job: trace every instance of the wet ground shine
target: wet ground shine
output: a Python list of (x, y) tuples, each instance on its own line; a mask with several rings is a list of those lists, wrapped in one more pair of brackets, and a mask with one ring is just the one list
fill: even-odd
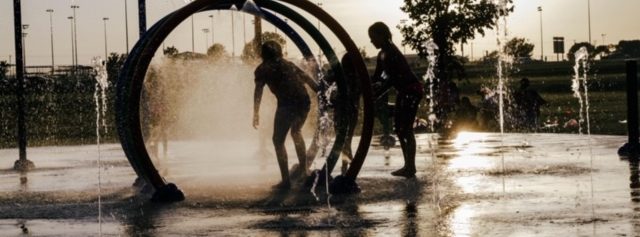
[[(547, 134), (512, 134), (464, 133), (452, 140), (438, 140), (430, 134), (418, 134), (417, 178), (408, 180), (392, 177), (389, 173), (402, 165), (401, 151), (397, 146), (386, 152), (374, 144), (357, 181), (364, 192), (351, 196), (328, 196), (319, 189), (315, 195), (295, 188), (291, 193), (275, 193), (269, 188), (279, 180), (276, 160), (272, 154), (258, 151), (258, 145), (248, 146), (242, 142), (226, 141), (171, 142), (167, 156), (156, 158), (158, 168), (168, 181), (176, 183), (187, 195), (186, 201), (170, 204), (149, 203), (147, 196), (137, 194), (130, 188), (135, 176), (118, 144), (102, 145), (100, 150), (101, 168), (100, 194), (98, 188), (97, 146), (40, 147), (28, 149), (29, 159), (36, 163), (36, 169), (25, 174), (11, 170), (18, 153), (15, 149), (0, 150), (0, 236), (98, 236), (100, 232), (106, 236), (640, 236), (640, 184), (637, 165), (618, 158), (616, 151), (626, 138), (618, 136), (590, 136)], [(101, 199), (102, 222), (98, 223), (98, 195)], [(289, 151), (290, 165), (297, 162), (293, 151)], [(318, 168), (323, 164), (320, 158), (314, 166)]]

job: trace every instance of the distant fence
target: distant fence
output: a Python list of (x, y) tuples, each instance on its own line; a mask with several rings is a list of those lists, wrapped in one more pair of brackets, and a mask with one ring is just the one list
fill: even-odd
[[(50, 66), (25, 66), (25, 77), (49, 76), (53, 75), (54, 76), (60, 76), (74, 74), (87, 74), (92, 73), (93, 67), (88, 66), (79, 65), (75, 67), (71, 65), (59, 65), (54, 67)], [(9, 64), (8, 66), (7, 77), (15, 77), (15, 73), (16, 69), (15, 64)]]

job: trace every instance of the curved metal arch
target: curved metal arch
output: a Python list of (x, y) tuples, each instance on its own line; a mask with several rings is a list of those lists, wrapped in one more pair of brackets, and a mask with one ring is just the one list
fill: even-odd
[[(124, 121), (129, 120), (129, 123), (123, 122), (118, 122), (118, 129), (125, 152), (132, 166), (138, 175), (142, 177), (156, 189), (165, 185), (164, 181), (159, 175), (149, 158), (145, 159), (148, 155), (144, 143), (135, 137), (136, 131), (141, 130), (139, 127), (139, 118), (135, 117), (139, 112), (133, 112), (133, 117), (128, 113), (126, 109), (119, 109), (118, 115), (120, 121)], [(174, 13), (171, 13), (153, 25), (135, 45), (130, 55), (125, 62), (125, 66), (121, 73), (121, 77), (125, 80), (119, 80), (117, 104), (116, 108), (130, 108), (132, 92), (136, 92), (137, 88), (131, 88), (131, 80), (127, 81), (123, 78), (128, 78), (138, 67), (132, 67), (128, 65), (139, 65), (140, 55), (149, 44), (150, 40), (155, 38), (154, 37), (166, 22)], [(304, 41), (292, 28), (279, 18), (264, 10), (261, 15), (266, 20), (275, 25), (291, 39), (301, 51), (305, 57), (314, 57), (308, 46)], [(202, 10), (229, 9), (230, 4), (225, 5), (224, 3), (215, 5)], [(135, 95), (136, 101), (132, 104), (139, 104), (139, 95)], [(133, 125), (134, 129), (129, 129)], [(136, 109), (139, 111), (139, 105)]]
[[(162, 41), (176, 26), (190, 15), (203, 9), (210, 5), (225, 1), (218, 1), (198, 0), (167, 16), (153, 26), (137, 44), (132, 51), (132, 55), (127, 60), (118, 82), (118, 119), (118, 129), (125, 152), (136, 173), (144, 178), (157, 190), (167, 185), (157, 172), (151, 161), (145, 148), (140, 127), (139, 103), (143, 79), (152, 57)], [(361, 83), (363, 87), (363, 96), (365, 100), (365, 115), (362, 138), (354, 160), (364, 160), (370, 140), (372, 123), (370, 98), (371, 90), (368, 76), (361, 57), (353, 57), (354, 49), (357, 54), (357, 48), (342, 28), (338, 26), (338, 36), (348, 50), (356, 66), (360, 80), (367, 83)], [(334, 25), (338, 23), (325, 13), (322, 17), (330, 19), (322, 21), (328, 25)], [(334, 53), (334, 58), (330, 60), (335, 68), (337, 61)], [(316, 7), (312, 3), (307, 6)], [(364, 143), (366, 143), (366, 148), (362, 149)], [(349, 171), (353, 171), (353, 164)], [(231, 1), (235, 3), (242, 1)]]

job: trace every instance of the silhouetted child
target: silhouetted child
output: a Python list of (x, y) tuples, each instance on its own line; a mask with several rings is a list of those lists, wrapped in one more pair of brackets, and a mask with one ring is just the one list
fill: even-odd
[(484, 130), (491, 130), (495, 129), (499, 127), (498, 119), (499, 109), (499, 101), (497, 94), (486, 87), (483, 87), (477, 92), (481, 97), (479, 105), (478, 117), (479, 127)]
[(459, 131), (462, 130), (476, 130), (477, 126), (477, 119), (478, 108), (473, 105), (468, 97), (462, 97), (460, 103), (460, 104), (456, 110), (455, 117), (455, 129)]
[(520, 80), (520, 87), (514, 94), (514, 98), (517, 108), (518, 113), (522, 126), (527, 129), (531, 129), (535, 130), (538, 126), (538, 118), (540, 114), (540, 107), (548, 103), (534, 90), (529, 88), (530, 84), (529, 79), (525, 77)]
[(316, 91), (318, 85), (307, 74), (290, 62), (283, 58), (281, 46), (274, 41), (267, 41), (262, 45), (261, 50), (262, 62), (255, 71), (254, 112), (253, 125), (256, 129), (259, 125), (259, 110), (264, 86), (267, 85), (277, 100), (277, 108), (274, 120), (274, 130), (272, 138), (283, 182), (273, 187), (277, 189), (289, 189), (291, 185), (289, 175), (287, 154), (284, 143), (289, 129), (293, 139), (296, 151), (299, 161), (298, 169), (303, 169), (300, 173), (307, 174), (307, 162), (305, 142), (301, 133), (301, 129), (304, 124), (310, 108), (310, 99), (304, 85), (307, 84)]
[[(347, 87), (347, 95), (346, 97), (347, 101), (340, 101), (341, 95), (337, 94), (338, 90), (331, 97), (331, 103), (334, 108), (334, 120), (336, 127), (336, 131), (340, 121), (343, 120), (343, 121), (347, 127), (347, 136), (341, 153), (346, 157), (342, 159), (342, 169), (341, 167), (342, 174), (345, 174), (349, 164), (353, 158), (353, 154), (351, 146), (352, 139), (358, 119), (358, 112), (360, 96), (360, 84), (351, 58), (349, 54), (344, 54), (341, 60), (342, 68), (345, 77), (344, 77)], [(332, 83), (336, 81), (336, 75), (332, 74), (326, 77), (328, 82)], [(359, 55), (354, 55), (357, 57), (362, 57)]]
[[(416, 147), (416, 142), (413, 129), (413, 125), (416, 115), (419, 103), (423, 97), (423, 84), (415, 75), (410, 68), (408, 63), (399, 49), (393, 44), (391, 34), (388, 26), (381, 22), (377, 22), (370, 26), (368, 33), (372, 43), (376, 48), (381, 50), (378, 54), (376, 68), (373, 77), (373, 81), (382, 81), (382, 83), (374, 93), (376, 99), (392, 87), (396, 89), (397, 93), (394, 114), (394, 127), (402, 148), (404, 159), (404, 167), (393, 172), (392, 175), (410, 178), (415, 177), (416, 169), (415, 163)], [(380, 80), (378, 79), (386, 76), (386, 80)]]

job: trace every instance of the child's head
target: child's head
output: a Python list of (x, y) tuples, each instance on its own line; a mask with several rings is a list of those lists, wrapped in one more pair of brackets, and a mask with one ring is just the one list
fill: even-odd
[(350, 77), (354, 77), (355, 75), (355, 67), (352, 61), (352, 59), (349, 53), (345, 53), (341, 59), (341, 61), (342, 67), (345, 74)]
[(376, 48), (380, 48), (384, 43), (389, 42), (391, 41), (392, 37), (390, 30), (387, 25), (381, 22), (376, 22), (369, 27), (368, 32), (370, 38), (372, 43)]
[(281, 45), (274, 41), (267, 41), (262, 44), (261, 49), (261, 56), (263, 60), (271, 60), (283, 57)]
[(520, 84), (521, 88), (528, 88), (530, 84), (529, 79), (525, 77), (520, 80)]
[(461, 104), (466, 105), (470, 105), (471, 103), (469, 98), (465, 96), (466, 97), (462, 97), (461, 100)]

